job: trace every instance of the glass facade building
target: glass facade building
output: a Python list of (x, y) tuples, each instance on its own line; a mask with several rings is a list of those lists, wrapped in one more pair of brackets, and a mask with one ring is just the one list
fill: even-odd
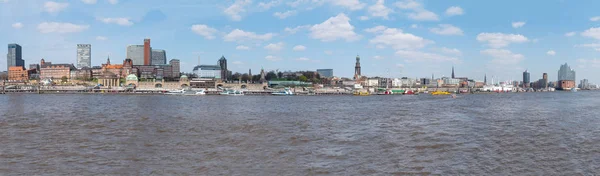
[(204, 78), (221, 79), (221, 67), (218, 65), (199, 65), (194, 68), (193, 71), (198, 77), (199, 78)]
[(166, 58), (166, 52), (167, 51), (158, 49), (154, 49), (152, 50), (151, 59), (151, 65), (161, 65), (166, 64), (167, 59)]
[(333, 69), (317, 69), (317, 73), (321, 76), (320, 77), (328, 78), (332, 78), (333, 76)]
[(144, 45), (129, 45), (127, 48), (127, 58), (131, 59), (133, 63), (133, 65), (144, 65)]
[(91, 66), (91, 45), (89, 44), (78, 44), (77, 47), (77, 68), (81, 69), (82, 68), (86, 67), (90, 68)]
[(567, 65), (567, 63), (566, 62), (563, 66), (562, 64), (558, 72), (558, 81), (567, 80), (571, 81), (575, 81), (576, 77), (576, 72)]
[(530, 74), (526, 69), (523, 73), (523, 85), (524, 83), (525, 87), (529, 87), (529, 83), (531, 82), (530, 75)]
[(20, 66), (24, 67), (25, 65), (24, 61), (22, 58), (22, 48), (20, 45), (16, 44), (8, 44), (7, 62), (7, 66), (6, 70), (8, 71), (11, 66)]

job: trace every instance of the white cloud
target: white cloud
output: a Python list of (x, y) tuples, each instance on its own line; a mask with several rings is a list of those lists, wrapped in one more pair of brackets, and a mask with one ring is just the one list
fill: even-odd
[(129, 26), (133, 25), (133, 21), (132, 23), (128, 18), (98, 18), (98, 20), (103, 22), (104, 23), (109, 24), (114, 23), (112, 24), (117, 24), (123, 26)]
[(513, 22), (512, 25), (513, 28), (519, 28), (523, 27), (526, 23), (527, 22), (523, 22), (521, 21), (519, 22)]
[(411, 19), (419, 21), (437, 21), (439, 20), (438, 15), (430, 11), (424, 10), (418, 10), (418, 11), (411, 13), (408, 14), (408, 17)]
[(423, 6), (419, 3), (413, 0), (405, 0), (403, 1), (399, 1), (395, 4), (398, 8), (407, 10), (410, 9), (414, 10), (415, 9), (421, 9), (422, 7)]
[(364, 21), (369, 20), (369, 17), (367, 16), (361, 16), (360, 15), (359, 20)]
[(249, 50), (250, 48), (248, 46), (240, 45), (236, 47), (236, 50)]
[(302, 45), (296, 45), (298, 46), (294, 46), (293, 49), (295, 51), (302, 51), (306, 50), (306, 47)]
[(600, 16), (597, 16), (590, 18), (590, 21), (599, 21), (600, 20)]
[(233, 61), (232, 64), (237, 65), (245, 64), (243, 62), (239, 61)]
[(600, 41), (600, 27), (596, 27), (598, 28), (591, 28), (580, 33), (581, 36), (597, 39), (599, 39)]
[(293, 16), (297, 14), (297, 11), (293, 10), (289, 11), (288, 11), (281, 13), (283, 12), (275, 12), (273, 15), (281, 19), (284, 19), (288, 17)]
[(289, 34), (294, 34), (301, 30), (308, 29), (312, 26), (309, 25), (306, 25), (302, 26), (298, 26), (294, 28), (291, 28), (287, 27), (283, 30), (286, 32), (291, 33)]
[(262, 35), (254, 33), (255, 32), (246, 32), (242, 30), (238, 29), (234, 29), (236, 30), (232, 30), (231, 32), (224, 36), (224, 41), (229, 41), (227, 42), (236, 41), (242, 41), (255, 40), (259, 40), (266, 41), (271, 39), (276, 34), (270, 33), (262, 34)]
[(108, 38), (103, 36), (98, 36), (97, 35), (96, 40), (103, 41), (108, 40)]
[(88, 4), (96, 4), (97, 2), (97, 0), (81, 0), (83, 3)]
[(418, 51), (402, 50), (397, 50), (395, 54), (400, 57), (404, 59), (404, 61), (409, 63), (418, 62), (452, 62), (457, 63), (461, 61), (458, 58), (441, 55), (432, 53), (427, 53)]
[(280, 4), (282, 2), (279, 0), (273, 0), (271, 1), (266, 3), (264, 2), (260, 2), (258, 5), (261, 9), (266, 10), (268, 10)]
[(396, 64), (396, 67), (402, 68), (406, 67), (402, 64)]
[(88, 29), (90, 25), (78, 25), (70, 23), (47, 22), (46, 22), (42, 22), (44, 23), (40, 23), (37, 27), (38, 31), (42, 33), (71, 33), (80, 32)]
[(565, 36), (569, 37), (573, 36), (577, 34), (576, 32), (567, 32), (569, 33), (565, 33)]
[(384, 58), (381, 56), (377, 55), (373, 57), (373, 59), (377, 60), (381, 60)]
[(108, 0), (109, 3), (114, 5), (118, 3), (120, 1), (116, 0)]
[(330, 18), (322, 23), (314, 25), (310, 28), (311, 33), (310, 36), (315, 39), (319, 39), (324, 42), (335, 41), (339, 39), (343, 39), (347, 41), (352, 41), (359, 40), (360, 36), (353, 31), (354, 27), (349, 23), (350, 19), (345, 14), (341, 13), (336, 16)]
[(19, 29), (23, 27), (23, 24), (19, 22), (12, 24), (12, 27), (16, 29)]
[(45, 1), (44, 7), (45, 11), (51, 13), (56, 13), (61, 11), (65, 9), (69, 6), (69, 3), (62, 3), (51, 1), (47, 1), (46, 3)]
[(458, 6), (452, 6), (447, 9), (445, 13), (449, 16), (462, 15), (464, 14), (464, 12), (462, 8)]
[(528, 40), (525, 36), (521, 35), (512, 34), (494, 33), (481, 33), (477, 36), (477, 40), (480, 42), (487, 42), (490, 47), (495, 48), (500, 48), (505, 47), (512, 43), (523, 43), (528, 41)]
[(415, 28), (419, 28), (419, 25), (417, 24), (412, 24), (411, 27), (412, 28), (417, 29)]
[(439, 20), (438, 15), (434, 13), (425, 9), (421, 4), (413, 0), (405, 0), (397, 2), (395, 4), (398, 8), (406, 10), (410, 10), (413, 11), (408, 13), (408, 18), (413, 20), (422, 21), (437, 21)]
[(552, 56), (556, 55), (556, 52), (554, 50), (550, 50), (545, 54)]
[(280, 58), (275, 56), (269, 55), (265, 57), (266, 60), (273, 61), (279, 61), (282, 59)]
[(458, 56), (462, 55), (462, 52), (459, 50), (455, 48), (449, 48), (444, 47), (437, 49), (439, 52), (446, 54)]
[(251, 4), (253, 2), (250, 0), (236, 0), (233, 4), (224, 10), (224, 13), (230, 17), (233, 21), (241, 21), (242, 17), (241, 14), (246, 12), (245, 6), (247, 6)]
[(202, 24), (196, 24), (198, 25), (193, 25), (191, 28), (192, 31), (197, 34), (202, 36), (206, 39), (214, 39), (215, 37), (215, 35), (214, 34), (218, 32), (217, 30), (206, 25)]
[(295, 59), (298, 61), (310, 61), (310, 59), (305, 57), (301, 57), (299, 58)]
[(379, 34), (372, 39), (371, 38), (370, 43), (377, 45), (385, 45), (390, 46), (395, 49), (416, 49), (425, 47), (426, 45), (433, 44), (434, 42), (415, 35), (409, 33), (405, 33), (400, 29), (392, 28), (388, 28), (384, 26), (378, 26), (364, 30), (371, 33), (375, 33)]
[(430, 28), (430, 31), (433, 33), (440, 35), (463, 35), (463, 31), (459, 28), (449, 24), (441, 24), (440, 23), (439, 28)]
[(510, 50), (500, 49), (487, 49), (479, 52), (482, 54), (487, 55), (492, 57), (493, 58), (491, 62), (494, 64), (498, 64), (511, 65), (517, 64), (523, 60), (524, 56), (520, 54), (516, 54), (511, 52)]
[[(329, 2), (334, 5), (339, 6), (346, 8), (350, 10), (358, 10), (363, 9), (366, 5), (358, 0), (330, 0)], [(314, 3), (315, 0), (313, 0)]]
[(575, 47), (591, 48), (597, 51), (600, 51), (600, 43), (592, 43), (588, 44), (576, 45)]
[(389, 14), (393, 12), (392, 9), (389, 8), (385, 6), (385, 1), (383, 0), (377, 0), (377, 2), (373, 5), (368, 8), (368, 11), (372, 17), (380, 17), (384, 19), (389, 19)]
[(279, 51), (283, 49), (284, 45), (284, 43), (283, 42), (280, 42), (276, 43), (271, 43), (265, 46), (264, 48), (271, 51)]
[(328, 50), (323, 52), (328, 55), (332, 55), (333, 53), (334, 52)]
[(579, 67), (584, 68), (588, 67), (595, 68), (600, 68), (600, 59), (596, 59), (596, 58), (594, 59), (577, 59), (578, 64), (579, 62)]

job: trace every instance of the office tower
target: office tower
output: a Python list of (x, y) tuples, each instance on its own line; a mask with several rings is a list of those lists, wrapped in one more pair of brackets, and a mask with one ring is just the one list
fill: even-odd
[(154, 49), (152, 50), (151, 59), (151, 65), (162, 65), (166, 64), (166, 52), (167, 51), (158, 49)]
[(131, 59), (133, 63), (133, 65), (144, 65), (144, 45), (129, 45), (127, 48), (127, 58)]
[(91, 45), (89, 44), (78, 44), (77, 47), (77, 68), (82, 68), (86, 67), (91, 68)]
[(531, 87), (529, 86), (530, 82), (530, 74), (526, 69), (523, 73), (523, 87)]
[(225, 57), (223, 56), (219, 59), (218, 64), (220, 66), (221, 70), (221, 79), (227, 81), (229, 76), (229, 72), (227, 66), (227, 61)]
[(20, 45), (16, 44), (8, 44), (7, 63), (7, 70), (6, 68), (7, 72), (11, 66), (20, 66), (24, 67), (25, 64), (23, 59), (22, 58), (22, 48)]

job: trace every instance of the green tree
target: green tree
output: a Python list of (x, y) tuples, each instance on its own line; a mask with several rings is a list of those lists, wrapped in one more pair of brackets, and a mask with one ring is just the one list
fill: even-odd
[(305, 82), (309, 79), (305, 76), (304, 75), (300, 76), (299, 77), (299, 81)]
[(61, 77), (61, 81), (62, 83), (66, 83), (68, 79), (66, 76), (62, 76), (64, 77)]
[(245, 81), (249, 82), (251, 78), (250, 77), (247, 73), (243, 74), (241, 77), (242, 81)]
[(278, 78), (283, 78), (283, 73), (282, 72), (278, 72), (277, 74)]

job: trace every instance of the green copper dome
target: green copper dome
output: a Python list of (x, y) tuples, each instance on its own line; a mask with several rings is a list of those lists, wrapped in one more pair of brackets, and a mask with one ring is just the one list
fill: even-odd
[(127, 76), (126, 79), (128, 81), (137, 81), (138, 79), (138, 77), (136, 75), (132, 74), (131, 74)]

